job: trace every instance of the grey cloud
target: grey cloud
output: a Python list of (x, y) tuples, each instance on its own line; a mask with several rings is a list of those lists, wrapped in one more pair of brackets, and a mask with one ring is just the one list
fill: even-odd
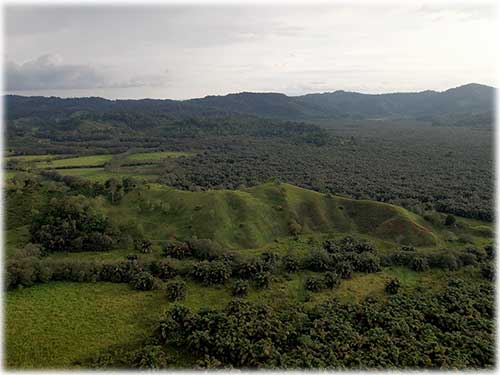
[(156, 87), (162, 86), (166, 84), (166, 76), (162, 75), (141, 75), (125, 79), (112, 79), (112, 70), (106, 67), (94, 66), (90, 64), (65, 64), (59, 55), (47, 54), (30, 61), (20, 64), (11, 61), (6, 63), (6, 85), (7, 91), (21, 91), (38, 90), (59, 89), (63, 90), (84, 89), (107, 88)]

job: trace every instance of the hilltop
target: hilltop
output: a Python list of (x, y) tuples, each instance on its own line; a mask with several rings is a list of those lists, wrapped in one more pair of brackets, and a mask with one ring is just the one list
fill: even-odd
[(121, 218), (128, 218), (142, 224), (149, 238), (157, 241), (175, 237), (184, 240), (194, 237), (211, 239), (230, 248), (256, 248), (267, 244), (277, 238), (289, 236), (295, 233), (358, 233), (401, 244), (420, 246), (431, 246), (436, 244), (437, 236), (423, 219), (400, 207), (373, 201), (356, 200), (323, 194), (284, 183), (269, 182), (258, 186), (242, 190), (213, 190), (201, 192), (188, 192), (154, 184), (128, 194), (119, 205), (103, 204), (110, 218), (117, 220)]

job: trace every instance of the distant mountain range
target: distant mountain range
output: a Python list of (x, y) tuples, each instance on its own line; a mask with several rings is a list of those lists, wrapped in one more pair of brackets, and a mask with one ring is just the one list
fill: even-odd
[(276, 119), (302, 121), (325, 119), (395, 119), (399, 118), (429, 120), (435, 120), (437, 124), (448, 121), (465, 122), (479, 118), (492, 120), (494, 104), (495, 88), (489, 86), (472, 83), (440, 92), (427, 90), (422, 92), (410, 93), (366, 94), (342, 91), (292, 96), (276, 93), (253, 93), (247, 92), (179, 101), (173, 100), (144, 99), (138, 100), (111, 100), (95, 97), (82, 98), (30, 97), (11, 95), (6, 96), (7, 119), (12, 120), (22, 118), (57, 119), (79, 113), (102, 113), (115, 112), (148, 113), (157, 116), (167, 116), (175, 118), (183, 118), (193, 116), (206, 116), (240, 114)]

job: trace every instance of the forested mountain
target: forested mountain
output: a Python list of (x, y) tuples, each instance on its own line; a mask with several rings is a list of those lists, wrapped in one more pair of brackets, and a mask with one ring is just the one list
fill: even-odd
[(339, 119), (402, 118), (430, 120), (437, 116), (446, 117), (464, 114), (486, 114), (492, 112), (495, 88), (478, 84), (467, 84), (444, 92), (426, 91), (415, 93), (366, 94), (353, 92), (339, 91), (299, 96), (294, 97), (276, 93), (252, 93), (246, 92), (221, 96), (208, 96), (204, 98), (181, 101), (144, 99), (140, 100), (108, 100), (100, 98), (73, 98), (67, 99), (38, 97), (6, 96), (7, 119), (16, 119), (30, 117), (45, 119), (55, 119), (79, 112), (104, 113), (127, 112), (152, 116), (167, 116), (177, 118), (212, 115), (243, 114), (290, 120)]

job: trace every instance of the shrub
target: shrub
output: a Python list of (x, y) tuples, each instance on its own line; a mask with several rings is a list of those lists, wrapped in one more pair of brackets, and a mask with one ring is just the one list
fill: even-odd
[(192, 256), (192, 251), (187, 243), (182, 242), (178, 241), (167, 241), (162, 244), (163, 255), (178, 259), (183, 259)]
[(146, 369), (159, 369), (164, 368), (168, 365), (167, 356), (160, 345), (146, 345), (141, 349), (136, 352), (134, 358), (132, 366), (135, 368)]
[(457, 262), (457, 258), (453, 255), (442, 252), (438, 253), (430, 254), (428, 258), (429, 264), (432, 267), (441, 268), (451, 270), (457, 270), (459, 267), (459, 263)]
[(232, 291), (232, 295), (236, 297), (243, 297), (247, 295), (248, 293), (248, 288), (249, 286), (247, 281), (241, 280), (237, 280), (234, 285)]
[(354, 266), (354, 270), (360, 272), (372, 273), (380, 271), (380, 261), (379, 257), (371, 253), (367, 252), (361, 252), (355, 259)]
[(387, 293), (393, 295), (397, 294), (400, 287), (400, 283), (398, 279), (393, 279), (386, 283), (385, 290)]
[(270, 285), (271, 279), (271, 274), (268, 272), (259, 272), (255, 277), (255, 283), (257, 288), (260, 289), (268, 289)]
[(148, 290), (152, 290), (154, 286), (155, 282), (154, 278), (149, 272), (144, 271), (137, 273), (133, 278), (131, 282), (131, 283), (134, 289), (139, 290), (147, 291)]
[(256, 258), (250, 259), (243, 259), (234, 264), (234, 273), (240, 277), (244, 279), (255, 279), (256, 275), (266, 270), (266, 266), (264, 262), (260, 259)]
[(333, 270), (334, 266), (330, 254), (326, 250), (322, 249), (316, 249), (312, 251), (308, 255), (305, 260), (305, 265), (307, 269), (318, 272), (329, 271)]
[(298, 236), (302, 231), (302, 226), (294, 220), (291, 220), (288, 225), (288, 229), (290, 234), (293, 236)]
[(166, 291), (167, 297), (170, 301), (174, 301), (181, 300), (185, 298), (187, 289), (186, 288), (186, 284), (184, 281), (178, 280), (172, 280), (174, 281), (169, 281), (166, 286)]
[(153, 252), (152, 251), (152, 243), (150, 240), (144, 239), (146, 240), (136, 240), (135, 243), (135, 249), (145, 254)]
[(191, 251), (192, 256), (200, 260), (215, 260), (221, 257), (224, 253), (221, 247), (215, 242), (209, 239), (193, 239), (188, 242), (188, 245)]
[(447, 226), (451, 226), (455, 224), (456, 223), (456, 219), (453, 215), (449, 214), (448, 214), (445, 219), (444, 225), (445, 224)]
[(156, 260), (158, 261), (153, 261), (150, 265), (150, 270), (152, 274), (162, 280), (166, 280), (171, 279), (177, 276), (177, 272), (175, 268), (172, 266), (170, 262), (162, 260)]
[(285, 270), (287, 272), (291, 273), (296, 272), (300, 270), (300, 262), (297, 256), (291, 255), (285, 255), (287, 256), (283, 257), (282, 263)]
[(481, 276), (485, 279), (489, 281), (493, 281), (495, 278), (495, 270), (493, 265), (491, 264), (486, 264), (481, 267)]
[(335, 265), (335, 272), (343, 279), (350, 279), (352, 276), (353, 271), (353, 267), (351, 263), (346, 261), (341, 261)]
[(423, 272), (429, 270), (429, 264), (427, 258), (420, 256), (416, 256), (412, 259), (411, 268), (413, 270), (419, 272)]
[(338, 274), (334, 272), (326, 272), (323, 277), (323, 282), (325, 287), (328, 288), (334, 288), (339, 285), (340, 281), (340, 278)]
[(230, 278), (231, 274), (231, 268), (226, 262), (220, 261), (202, 261), (195, 264), (193, 269), (191, 273), (194, 278), (199, 281), (207, 285), (219, 284), (223, 284)]
[(277, 269), (280, 261), (280, 257), (276, 254), (272, 252), (268, 251), (266, 251), (259, 257), (262, 261), (265, 270), (274, 273)]
[(311, 276), (313, 277), (308, 277), (305, 281), (305, 289), (309, 291), (316, 292), (317, 292), (324, 288), (324, 284), (322, 278), (315, 276)]
[(484, 249), (487, 255), (488, 260), (489, 259), (493, 259), (495, 256), (495, 249), (493, 245), (491, 244), (486, 246), (485, 245)]

